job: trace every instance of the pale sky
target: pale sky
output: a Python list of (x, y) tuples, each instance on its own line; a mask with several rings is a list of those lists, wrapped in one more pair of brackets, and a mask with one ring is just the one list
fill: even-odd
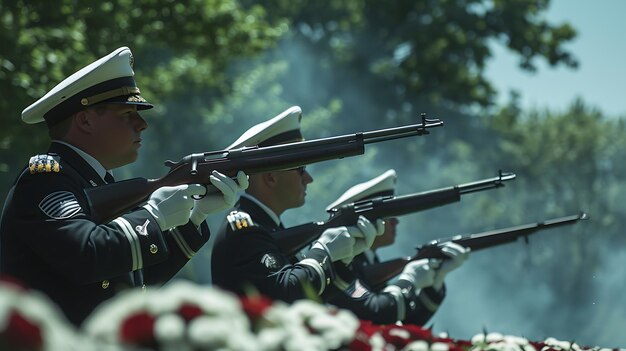
[(608, 116), (626, 116), (626, 50), (626, 0), (552, 0), (546, 15), (551, 23), (569, 22), (578, 32), (577, 38), (566, 46), (579, 61), (579, 68), (575, 70), (562, 67), (554, 69), (541, 62), (536, 74), (524, 73), (518, 68), (516, 59), (501, 47), (494, 50), (494, 59), (488, 63), (486, 71), (488, 77), (499, 91), (499, 103), (507, 102), (510, 89), (520, 90), (523, 108), (547, 108), (554, 111), (564, 111), (576, 97), (582, 97), (587, 104), (599, 108)]

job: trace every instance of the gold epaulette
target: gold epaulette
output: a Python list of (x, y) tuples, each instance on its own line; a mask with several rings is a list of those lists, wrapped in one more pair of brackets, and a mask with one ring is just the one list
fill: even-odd
[(245, 212), (239, 211), (232, 211), (227, 215), (227, 219), (230, 225), (232, 230), (235, 231), (241, 230), (246, 228), (254, 226), (254, 224), (249, 214)]
[(29, 170), (31, 174), (40, 173), (60, 172), (61, 167), (60, 164), (60, 157), (57, 155), (44, 154), (40, 155), (36, 155), (30, 158), (29, 163)]

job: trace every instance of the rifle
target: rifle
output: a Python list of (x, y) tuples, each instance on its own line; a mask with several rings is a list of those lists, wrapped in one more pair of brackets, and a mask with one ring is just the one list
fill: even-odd
[(289, 256), (292, 256), (318, 237), (326, 229), (340, 226), (355, 225), (360, 214), (373, 221), (380, 218), (393, 217), (421, 211), (460, 201), (461, 195), (495, 188), (504, 187), (503, 183), (516, 177), (515, 173), (504, 173), (500, 171), (498, 176), (464, 184), (433, 190), (401, 196), (381, 196), (348, 204), (329, 210), (330, 218), (324, 222), (313, 222), (293, 227), (273, 233), (271, 233), (281, 250)]
[(213, 169), (232, 177), (240, 170), (250, 174), (291, 169), (318, 162), (363, 154), (365, 144), (373, 143), (413, 136), (427, 135), (430, 128), (442, 126), (443, 122), (437, 119), (427, 119), (423, 113), (421, 123), (392, 128), (331, 137), (265, 147), (246, 147), (235, 149), (191, 154), (184, 157), (179, 162), (166, 161), (165, 165), (171, 168), (167, 174), (157, 179), (135, 178), (91, 188), (84, 189), (90, 205), (92, 217), (96, 223), (106, 223), (134, 208), (147, 200), (152, 192), (163, 186), (175, 186), (185, 184), (210, 184), (209, 177)]
[(539, 222), (463, 236), (458, 235), (450, 238), (434, 240), (424, 245), (417, 247), (417, 254), (413, 256), (399, 258), (366, 266), (362, 271), (360, 277), (364, 283), (376, 290), (382, 288), (388, 280), (396, 276), (401, 273), (407, 263), (416, 260), (427, 258), (433, 258), (446, 259), (447, 257), (441, 250), (443, 243), (453, 242), (476, 251), (516, 241), (519, 237), (524, 237), (527, 244), (528, 236), (542, 230), (575, 223), (581, 220), (585, 220), (589, 218), (585, 212), (581, 212), (580, 214), (551, 219)]

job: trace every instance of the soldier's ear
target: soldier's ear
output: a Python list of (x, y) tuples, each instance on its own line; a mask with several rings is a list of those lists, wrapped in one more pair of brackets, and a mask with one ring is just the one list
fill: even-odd
[(262, 178), (264, 183), (268, 188), (272, 188), (276, 186), (278, 182), (276, 175), (276, 172), (267, 172), (262, 174)]
[(94, 126), (90, 114), (87, 110), (83, 110), (78, 112), (71, 117), (69, 117), (73, 119), (72, 124), (78, 129), (84, 133), (91, 134)]

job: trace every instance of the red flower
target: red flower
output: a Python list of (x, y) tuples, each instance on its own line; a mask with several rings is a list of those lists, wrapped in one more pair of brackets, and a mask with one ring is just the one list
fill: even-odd
[(21, 281), (17, 279), (7, 275), (1, 275), (0, 278), (0, 285), (11, 287), (19, 291), (26, 291), (27, 289), (26, 285)]
[(156, 346), (156, 341), (154, 337), (154, 332), (155, 317), (146, 312), (139, 312), (125, 319), (122, 323), (119, 330), (120, 336), (120, 340), (124, 343), (135, 345), (140, 345), (150, 347)]
[(187, 322), (189, 322), (194, 319), (204, 314), (201, 308), (196, 305), (190, 304), (184, 304), (180, 306), (178, 310), (178, 314)]
[(242, 308), (250, 320), (254, 321), (260, 318), (264, 313), (272, 304), (272, 300), (266, 297), (259, 295), (253, 296), (247, 296), (241, 298), (241, 302)]
[(8, 345), (12, 345), (16, 349), (37, 350), (43, 348), (43, 340), (40, 328), (26, 319), (20, 314), (15, 311), (11, 311), (6, 329), (0, 334), (0, 339), (5, 339)]
[(381, 331), (383, 327), (379, 325), (373, 324), (372, 322), (364, 320), (360, 320), (360, 324), (359, 328), (357, 332), (359, 332), (362, 334), (369, 336), (373, 335), (376, 331)]
[(423, 329), (422, 327), (415, 325), (408, 324), (400, 327), (395, 327), (403, 329), (407, 331), (411, 334), (411, 339), (416, 340), (422, 340), (426, 341), (431, 342), (434, 338), (430, 330), (428, 329)]

